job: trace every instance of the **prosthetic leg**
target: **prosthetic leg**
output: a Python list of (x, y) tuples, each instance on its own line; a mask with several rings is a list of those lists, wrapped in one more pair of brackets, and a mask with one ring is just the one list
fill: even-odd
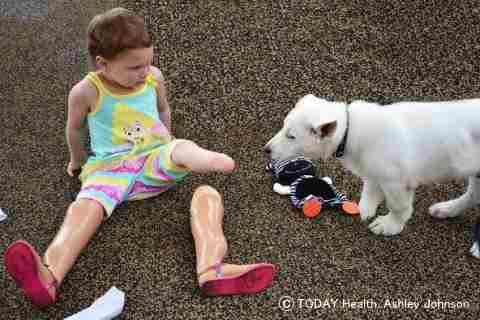
[(255, 293), (263, 290), (271, 284), (275, 273), (275, 266), (265, 263), (246, 265), (241, 265), (225, 264), (222, 262), (227, 252), (228, 247), (227, 242), (223, 233), (223, 223), (224, 209), (221, 195), (213, 188), (209, 186), (201, 186), (195, 190), (191, 204), (191, 224), (192, 232), (195, 244), (197, 264), (197, 272), (200, 289), (204, 294), (213, 296), (224, 295), (247, 294)]
[(57, 301), (57, 289), (74, 263), (81, 251), (87, 244), (103, 221), (103, 208), (95, 201), (81, 199), (71, 204), (67, 211), (65, 219), (59, 231), (44, 255), (44, 263), (33, 246), (23, 240), (12, 243), (5, 252), (4, 261), (7, 271), (32, 302), (39, 307), (45, 307)]

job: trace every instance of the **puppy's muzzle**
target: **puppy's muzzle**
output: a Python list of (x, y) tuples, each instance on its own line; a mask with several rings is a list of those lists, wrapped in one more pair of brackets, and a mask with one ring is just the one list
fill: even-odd
[(267, 144), (266, 146), (265, 144), (264, 151), (267, 156), (270, 156), (272, 151), (269, 145)]

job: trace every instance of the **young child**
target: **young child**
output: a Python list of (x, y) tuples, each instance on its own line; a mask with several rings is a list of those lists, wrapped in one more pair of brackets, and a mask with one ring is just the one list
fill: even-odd
[[(142, 18), (123, 8), (116, 8), (94, 17), (88, 28), (88, 50), (95, 69), (71, 89), (68, 100), (68, 116), (66, 132), (70, 155), (67, 171), (71, 177), (76, 169), (82, 168), (80, 178), (82, 186), (77, 198), (68, 208), (63, 224), (42, 258), (30, 244), (22, 240), (14, 242), (5, 253), (5, 264), (8, 272), (31, 301), (38, 306), (47, 306), (57, 301), (57, 290), (82, 250), (88, 243), (104, 219), (110, 217), (115, 208), (123, 201), (143, 199), (162, 193), (179, 182), (191, 172), (217, 172), (228, 173), (234, 170), (235, 163), (229, 156), (201, 148), (192, 141), (176, 139), (171, 135), (171, 116), (163, 76), (159, 69), (152, 66), (153, 54), (152, 41), (147, 31)], [(216, 284), (232, 286), (232, 281), (212, 281), (223, 276), (219, 271), (226, 249), (218, 213), (214, 209), (215, 223), (203, 218), (195, 223), (196, 241), (207, 249), (198, 259), (215, 261), (215, 265), (199, 271), (199, 284), (209, 281), (207, 292), (221, 294), (249, 293), (247, 289), (225, 287), (218, 289)], [(273, 276), (273, 266), (263, 264), (244, 266), (225, 265), (230, 278), (251, 276), (258, 268), (264, 274), (266, 266), (269, 278)], [(81, 131), (87, 122), (94, 155), (85, 162), (87, 155), (81, 142)], [(256, 285), (256, 291), (262, 290), (272, 279)], [(209, 228), (215, 228), (216, 238), (209, 238)], [(218, 240), (223, 251), (218, 252), (214, 243)], [(209, 211), (206, 207), (197, 212)]]

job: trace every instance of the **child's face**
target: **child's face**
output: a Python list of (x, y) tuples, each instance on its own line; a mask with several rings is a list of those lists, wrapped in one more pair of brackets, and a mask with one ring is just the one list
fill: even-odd
[(153, 47), (147, 48), (128, 49), (119, 54), (113, 59), (102, 59), (101, 64), (103, 67), (104, 74), (111, 80), (126, 88), (133, 88), (137, 87), (145, 82), (146, 77), (150, 71), (153, 60)]

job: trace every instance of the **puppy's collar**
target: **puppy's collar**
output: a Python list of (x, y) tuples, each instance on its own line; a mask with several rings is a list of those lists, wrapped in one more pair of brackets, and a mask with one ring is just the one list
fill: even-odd
[(344, 135), (341, 142), (338, 147), (334, 155), (336, 158), (340, 158), (344, 156), (346, 146), (349, 129), (349, 106), (347, 103), (346, 108), (346, 126), (345, 130)]

